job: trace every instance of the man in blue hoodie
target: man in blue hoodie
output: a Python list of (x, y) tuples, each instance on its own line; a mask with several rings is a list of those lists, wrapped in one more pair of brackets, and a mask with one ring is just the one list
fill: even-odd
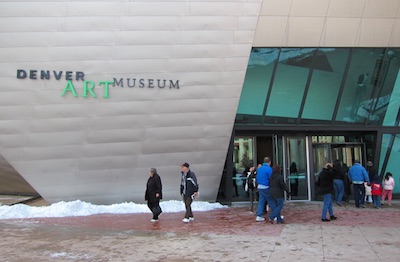
[(354, 193), (355, 205), (358, 209), (360, 207), (365, 208), (364, 204), (365, 198), (365, 188), (364, 183), (366, 182), (370, 182), (368, 174), (366, 170), (363, 166), (360, 165), (360, 161), (359, 160), (355, 160), (355, 162), (353, 166), (349, 169), (348, 174), (350, 180), (353, 184)]
[(269, 193), (270, 180), (271, 174), (272, 176), (271, 160), (269, 157), (265, 157), (264, 162), (261, 167), (258, 168), (256, 176), (256, 180), (258, 185), (259, 198), (257, 210), (257, 214), (256, 221), (261, 222), (261, 221), (265, 221), (264, 215), (264, 211), (266, 206), (268, 202), (272, 202), (270, 200), (270, 191)]

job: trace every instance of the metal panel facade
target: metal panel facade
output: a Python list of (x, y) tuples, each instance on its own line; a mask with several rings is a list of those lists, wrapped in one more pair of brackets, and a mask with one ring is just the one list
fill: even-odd
[(73, 1), (1, 1), (0, 6), (0, 69), (0, 145), (1, 155), (49, 202), (79, 199), (96, 203), (108, 204), (126, 201), (143, 202), (148, 169), (155, 166), (163, 179), (164, 199), (179, 199), (180, 167), (181, 162), (189, 162), (199, 180), (202, 200), (215, 201), (220, 181), (252, 42), (262, 1), (234, 1), (118, 1), (89, 2)]

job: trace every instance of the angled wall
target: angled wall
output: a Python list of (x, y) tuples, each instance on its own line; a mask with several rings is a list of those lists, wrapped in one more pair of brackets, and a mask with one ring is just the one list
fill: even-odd
[(189, 162), (193, 171), (198, 175), (202, 200), (215, 200), (217, 194), (250, 51), (261, 6), (261, 1), (104, 1), (100, 2), (62, 1), (2, 1), (0, 5), (0, 154), (40, 194), (49, 202), (79, 199), (96, 203), (108, 204), (126, 201), (142, 202), (149, 167), (157, 168), (163, 181), (165, 199), (179, 199), (180, 163)]

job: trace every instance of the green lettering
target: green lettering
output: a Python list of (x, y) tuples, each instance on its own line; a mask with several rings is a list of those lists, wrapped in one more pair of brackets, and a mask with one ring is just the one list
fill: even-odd
[[(84, 82), (83, 91), (83, 95), (81, 96), (85, 97), (89, 96), (87, 95), (88, 91), (89, 91), (89, 92), (92, 96), (92, 97), (96, 98), (97, 97), (93, 90), (94, 86), (95, 88), (95, 83), (93, 81), (89, 80), (85, 80)], [(88, 87), (88, 84), (90, 84), (90, 87)]]
[(77, 97), (78, 96), (73, 85), (72, 81), (67, 81), (67, 83), (63, 91), (61, 96), (64, 97), (64, 96), (67, 91), (71, 91), (72, 95), (75, 97)]
[(109, 98), (109, 85), (113, 84), (115, 82), (111, 81), (101, 81), (97, 84), (101, 85), (104, 84), (104, 89), (103, 98)]

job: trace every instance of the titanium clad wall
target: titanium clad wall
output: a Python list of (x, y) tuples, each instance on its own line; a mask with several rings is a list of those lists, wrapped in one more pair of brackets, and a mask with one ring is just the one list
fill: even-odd
[(263, 0), (263, 1), (253, 46), (258, 47), (376, 47), (396, 47), (400, 46), (400, 0), (287, 0)]
[[(200, 183), (200, 199), (215, 201), (217, 194), (250, 51), (262, 1), (237, 0), (233, 1), (107, 1), (98, 2), (65, 1), (0, 1), (0, 92), (0, 154), (49, 202), (80, 199), (94, 203), (110, 204), (125, 201), (143, 202), (148, 169), (153, 166), (159, 170), (163, 183), (164, 199), (179, 199), (180, 167), (181, 162), (189, 162)], [(84, 96), (84, 83), (77, 72), (83, 72), (85, 80), (93, 81), (95, 87)], [(99, 81), (113, 81), (116, 85), (110, 86), (108, 94)], [(40, 79), (40, 70), (50, 70), (50, 79)], [(157, 86), (157, 79), (166, 80), (164, 89)], [(24, 70), (28, 76), (17, 78), (18, 69)], [(67, 71), (72, 71), (73, 80), (69, 82), (66, 78)], [(62, 76), (58, 81), (52, 71), (62, 72)], [(34, 74), (30, 78), (30, 70), (37, 70), (36, 80)], [(143, 87), (139, 87), (139, 79), (143, 79)]]

